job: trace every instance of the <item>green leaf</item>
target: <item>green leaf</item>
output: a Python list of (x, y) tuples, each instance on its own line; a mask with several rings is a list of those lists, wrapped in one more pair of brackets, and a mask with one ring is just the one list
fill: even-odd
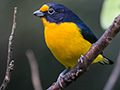
[(120, 0), (104, 0), (104, 2), (102, 8), (100, 19), (101, 26), (103, 29), (107, 29), (112, 23), (115, 17), (119, 15), (120, 13)]

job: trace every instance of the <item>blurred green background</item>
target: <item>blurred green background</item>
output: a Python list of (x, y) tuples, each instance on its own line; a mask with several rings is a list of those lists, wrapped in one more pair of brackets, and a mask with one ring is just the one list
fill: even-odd
[[(0, 3), (0, 85), (2, 82), (5, 74), (6, 66), (7, 55), (8, 39), (11, 32), (13, 16), (13, 11), (15, 6), (19, 7), (18, 8), (17, 19), (17, 27), (15, 32), (14, 49), (14, 55), (13, 55), (15, 62), (14, 70), (12, 73), (11, 80), (6, 90), (34, 90), (31, 80), (30, 66), (29, 65), (27, 58), (25, 54), (26, 50), (31, 49), (32, 49), (39, 65), (39, 69), (41, 81), (42, 86), (44, 90), (48, 88), (53, 82), (55, 82), (60, 72), (61, 72), (65, 69), (64, 66), (59, 63), (54, 57), (46, 46), (44, 41), (43, 32), (43, 25), (41, 20), (33, 15), (32, 14), (35, 10), (39, 9), (43, 4), (51, 2), (60, 3), (64, 5), (74, 11), (90, 28), (98, 38), (104, 33), (104, 30), (101, 28), (100, 23), (100, 14), (103, 2), (103, 0), (33, 0), (1, 0)], [(105, 66), (98, 64), (92, 64), (90, 68), (88, 72), (87, 72), (83, 75), (75, 82), (65, 89), (68, 90), (102, 90), (115, 64), (111, 66)], [(104, 50), (104, 55), (105, 55), (115, 62), (116, 62), (117, 57), (119, 52), (120, 42), (119, 44), (120, 38), (120, 32), (114, 39), (110, 45)], [(113, 90), (120, 90), (119, 83), (120, 85), (120, 78), (118, 78)]]

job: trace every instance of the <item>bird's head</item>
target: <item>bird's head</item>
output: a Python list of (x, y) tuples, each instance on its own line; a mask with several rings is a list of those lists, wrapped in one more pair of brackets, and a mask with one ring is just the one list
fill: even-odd
[(49, 23), (53, 23), (60, 24), (62, 22), (73, 22), (77, 20), (78, 19), (79, 19), (71, 10), (64, 6), (60, 4), (54, 3), (47, 3), (49, 4), (44, 4), (41, 8), (33, 13), (34, 15), (40, 17), (41, 18), (45, 18)]

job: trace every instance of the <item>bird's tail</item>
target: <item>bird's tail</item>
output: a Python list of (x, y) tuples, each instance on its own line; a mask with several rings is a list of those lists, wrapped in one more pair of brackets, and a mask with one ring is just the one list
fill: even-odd
[(114, 64), (114, 62), (103, 55), (102, 55), (104, 58), (104, 60), (99, 62), (100, 64), (105, 65), (110, 65)]

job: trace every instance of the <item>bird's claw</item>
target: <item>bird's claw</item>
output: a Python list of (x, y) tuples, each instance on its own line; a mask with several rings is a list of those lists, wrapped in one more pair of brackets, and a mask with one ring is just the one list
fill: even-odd
[(81, 55), (80, 59), (78, 59), (78, 63), (79, 62), (83, 63), (83, 59), (81, 59), (85, 56)]
[(59, 84), (63, 89), (64, 87), (62, 86), (61, 79), (62, 78), (64, 78), (65, 73), (69, 70), (67, 69), (66, 69), (62, 72), (61, 72), (57, 80)]

